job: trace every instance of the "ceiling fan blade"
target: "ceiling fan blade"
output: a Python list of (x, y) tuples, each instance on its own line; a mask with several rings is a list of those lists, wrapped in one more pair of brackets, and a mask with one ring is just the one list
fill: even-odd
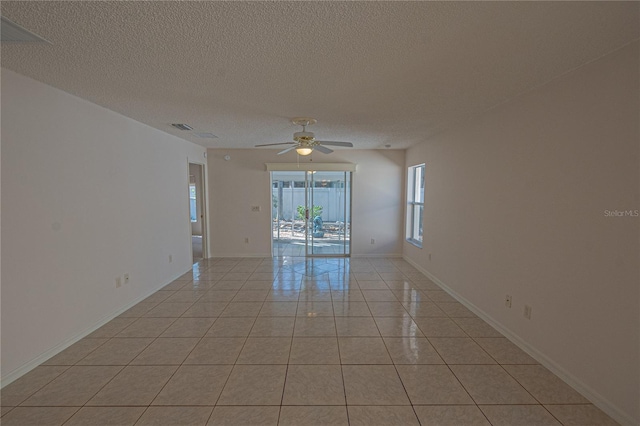
[(277, 155), (281, 155), (293, 150), (297, 148), (298, 146), (298, 144), (295, 144), (295, 145), (277, 153)]
[(334, 146), (351, 147), (353, 147), (353, 144), (350, 142), (327, 141), (316, 141), (318, 144)]
[(280, 145), (296, 144), (296, 142), (283, 142), (285, 143), (281, 143), (263, 144), (255, 145), (255, 147), (273, 146)]
[(335, 151), (332, 151), (334, 150), (328, 148), (321, 145), (316, 145), (315, 144), (314, 149), (321, 152), (325, 154), (329, 154)]

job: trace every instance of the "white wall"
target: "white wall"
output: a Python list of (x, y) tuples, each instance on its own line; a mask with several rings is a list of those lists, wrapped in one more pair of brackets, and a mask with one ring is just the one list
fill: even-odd
[[(438, 136), (406, 152), (407, 165), (426, 162), (424, 249), (404, 244), (404, 256), (422, 267), (524, 344), (617, 419), (625, 424), (640, 424), (640, 330), (639, 217), (605, 217), (605, 210), (639, 210), (639, 168), (638, 42), (623, 49), (560, 78), (490, 112), (472, 124)], [(523, 318), (523, 304), (532, 306), (532, 320)], [(513, 308), (507, 309), (504, 304), (505, 294), (513, 295)]]
[[(280, 156), (276, 155), (280, 150), (251, 149), (223, 150), (211, 148), (208, 152), (211, 237), (211, 256), (271, 256), (271, 199), (270, 174), (266, 170), (265, 163), (290, 162), (296, 164), (296, 153)], [(313, 154), (313, 162), (344, 162), (357, 164), (357, 171), (353, 174), (352, 201), (352, 256), (400, 255), (402, 250), (401, 231), (402, 227), (404, 167), (404, 151), (394, 150), (353, 150), (341, 149), (329, 155)], [(251, 212), (253, 204), (262, 207), (260, 212)], [(224, 155), (230, 155), (230, 161), (224, 161)], [(375, 238), (376, 244), (370, 245), (371, 238)], [(244, 238), (249, 238), (249, 244), (244, 243)], [(301, 158), (301, 162), (310, 160)]]
[[(2, 382), (7, 383), (143, 296), (152, 292), (186, 271), (191, 266), (188, 200), (188, 158), (204, 161), (204, 149), (48, 86), (3, 69), (2, 78)], [(115, 277), (130, 273), (130, 283), (115, 289)], [(173, 262), (167, 260), (171, 253)]]

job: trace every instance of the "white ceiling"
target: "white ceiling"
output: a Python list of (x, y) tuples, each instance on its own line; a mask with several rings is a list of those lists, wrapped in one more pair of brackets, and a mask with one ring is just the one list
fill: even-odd
[[(186, 2), (1, 1), (2, 15), (49, 40), (52, 44), (2, 44), (2, 66), (44, 82), (149, 125), (207, 147), (248, 148), (256, 144), (291, 141), (292, 133), (300, 129), (289, 122), (293, 116), (311, 116), (319, 120), (311, 129), (320, 140), (354, 141), (356, 148), (407, 147), (472, 118), (527, 91), (617, 49), (639, 38), (639, 2), (315, 2)], [(213, 132), (218, 139), (204, 139), (169, 127), (172, 122), (188, 123), (198, 132)]]

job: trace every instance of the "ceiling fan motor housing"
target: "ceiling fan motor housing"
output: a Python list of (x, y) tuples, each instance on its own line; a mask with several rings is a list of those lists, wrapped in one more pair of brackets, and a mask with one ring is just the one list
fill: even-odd
[(296, 141), (301, 142), (313, 142), (315, 138), (315, 136), (313, 132), (309, 132), (303, 131), (305, 132), (298, 132), (294, 133), (294, 137), (292, 138)]

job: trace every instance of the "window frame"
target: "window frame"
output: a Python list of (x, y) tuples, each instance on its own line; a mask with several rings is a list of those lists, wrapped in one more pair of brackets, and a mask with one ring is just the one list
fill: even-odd
[(197, 189), (195, 183), (189, 183), (189, 187), (190, 209), (190, 223), (198, 223), (197, 197)]
[(425, 163), (408, 167), (407, 176), (407, 206), (405, 228), (406, 226), (405, 237), (407, 242), (419, 248), (423, 246), (424, 197), (425, 177)]

